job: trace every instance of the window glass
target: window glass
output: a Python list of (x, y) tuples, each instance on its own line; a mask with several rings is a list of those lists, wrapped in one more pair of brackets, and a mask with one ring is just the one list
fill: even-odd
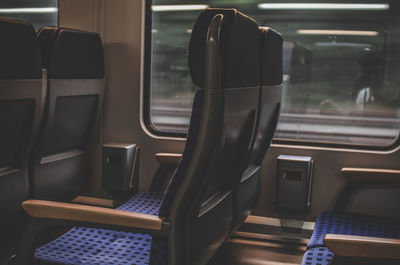
[(58, 0), (17, 0), (19, 1), (11, 0), (0, 0), (0, 17), (4, 17), (12, 19), (24, 21), (32, 23), (36, 30), (40, 29), (41, 27), (48, 26), (57, 26), (58, 22)]
[(260, 26), (269, 26), (280, 32), (284, 39), (284, 67), (282, 108), (275, 139), (375, 146), (387, 146), (393, 144), (399, 134), (399, 118), (400, 62), (399, 53), (400, 27), (399, 2), (393, 1), (358, 2), (357, 4), (328, 2), (287, 3), (264, 1), (242, 1), (223, 0), (194, 2), (154, 0), (151, 7), (152, 26), (148, 29), (151, 33), (151, 48), (149, 61), (150, 75), (148, 84), (150, 123), (155, 131), (164, 132), (183, 133), (187, 131), (190, 116), (192, 99), (197, 87), (193, 85), (188, 67), (187, 56), (191, 29), (199, 13), (207, 7), (233, 7), (255, 19)]

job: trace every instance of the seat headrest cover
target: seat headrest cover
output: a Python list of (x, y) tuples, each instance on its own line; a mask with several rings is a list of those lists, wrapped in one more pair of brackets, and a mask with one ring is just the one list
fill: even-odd
[(211, 8), (202, 12), (199, 16), (192, 31), (189, 48), (189, 65), (193, 82), (199, 87), (204, 88), (205, 70), (205, 50), (208, 28), (215, 15), (223, 14), (223, 21), (220, 33), (220, 50), (222, 65), (222, 88), (249, 87), (259, 86), (259, 78), (260, 36), (258, 26), (256, 22), (250, 18), (234, 9), (215, 9)]
[(282, 71), (283, 64), (282, 60), (283, 56), (283, 39), (281, 35), (277, 32), (271, 28), (264, 27), (260, 27), (261, 41), (261, 85), (278, 85), (282, 83), (283, 73), (283, 69)]
[(104, 77), (104, 57), (102, 44), (100, 36), (96, 33), (82, 31), (62, 28), (55, 29), (53, 28), (43, 28), (38, 35), (42, 49), (44, 52), (43, 56), (44, 60), (44, 65), (47, 69), (49, 78), (60, 79), (96, 79)]
[(40, 55), (39, 44), (37, 40), (35, 31), (32, 25), (28, 23), (19, 21), (2, 18), (0, 18), (0, 32), (1, 36), (0, 47), (0, 79), (40, 79), (42, 75), (41, 57)]
[(48, 69), (50, 65), (51, 56), (52, 52), (52, 49), (54, 45), (54, 41), (56, 37), (57, 29), (59, 28), (55, 27), (42, 27), (38, 32), (37, 37), (39, 41), (42, 58), (42, 60), (43, 68)]

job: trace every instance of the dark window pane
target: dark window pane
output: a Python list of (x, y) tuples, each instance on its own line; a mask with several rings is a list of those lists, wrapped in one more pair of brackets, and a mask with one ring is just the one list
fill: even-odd
[(284, 40), (284, 73), (282, 110), (275, 138), (328, 143), (338, 143), (377, 146), (388, 146), (395, 142), (399, 134), (399, 118), (398, 111), (400, 95), (400, 78), (398, 74), (400, 66), (400, 5), (398, 1), (380, 1), (351, 4), (335, 1), (291, 4), (280, 1), (231, 1), (225, 0), (207, 1), (175, 1), (155, 0), (153, 5), (151, 36), (151, 81), (147, 88), (150, 92), (150, 121), (155, 129), (164, 132), (186, 132), (190, 115), (193, 93), (197, 89), (192, 83), (187, 61), (188, 45), (192, 26), (201, 10), (207, 7), (234, 7), (255, 19), (259, 25), (272, 27), (282, 33)]
[(58, 0), (21, 0), (17, 1), (13, 0), (2, 0), (0, 4), (0, 17), (4, 17), (19, 20), (28, 22), (32, 23), (36, 30), (40, 29), (41, 27), (48, 26), (58, 26)]

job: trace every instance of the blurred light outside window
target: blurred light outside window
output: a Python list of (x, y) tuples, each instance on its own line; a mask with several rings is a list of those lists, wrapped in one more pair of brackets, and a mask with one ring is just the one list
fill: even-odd
[(2, 0), (0, 4), (0, 17), (4, 17), (12, 19), (29, 22), (35, 27), (36, 31), (45, 26), (58, 26), (58, 0), (21, 0), (17, 1), (13, 0)]
[(152, 4), (150, 83), (147, 88), (150, 92), (150, 123), (155, 130), (163, 132), (186, 133), (190, 117), (193, 94), (198, 88), (192, 82), (187, 60), (188, 46), (192, 27), (199, 13), (208, 7), (233, 7), (255, 19), (260, 26), (269, 26), (280, 32), (284, 38), (284, 67), (282, 108), (275, 139), (327, 143), (373, 146), (391, 146), (397, 139), (399, 134), (400, 72), (400, 11), (391, 7), (396, 1), (381, 1), (361, 3), (337, 3), (333, 1), (326, 3), (287, 3), (256, 1), (201, 1), (176, 1), (154, 0)]

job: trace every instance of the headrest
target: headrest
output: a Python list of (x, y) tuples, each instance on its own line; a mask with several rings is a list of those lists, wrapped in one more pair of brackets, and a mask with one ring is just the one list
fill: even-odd
[(96, 33), (82, 31), (62, 28), (44, 27), (38, 34), (43, 56), (44, 66), (48, 71), (49, 78), (62, 79), (95, 79), (104, 77), (104, 59), (102, 43), (100, 36)]
[(0, 47), (0, 79), (40, 79), (42, 75), (42, 70), (39, 46), (34, 28), (31, 24), (24, 22), (2, 18), (0, 18), (0, 32), (1, 36)]
[(260, 39), (258, 26), (255, 21), (234, 9), (214, 9), (210, 8), (202, 12), (199, 16), (192, 31), (189, 48), (189, 65), (194, 84), (202, 88), (204, 87), (205, 69), (205, 47), (208, 28), (212, 20), (218, 13), (224, 16), (220, 33), (220, 47), (222, 66), (222, 85), (224, 88), (245, 87), (253, 87), (259, 85), (259, 75)]
[(57, 30), (57, 27), (44, 27), (39, 30), (37, 37), (39, 41), (42, 58), (42, 60), (43, 68), (48, 69), (50, 64), (50, 60), (52, 52), (52, 47), (53, 47), (56, 34)]
[(284, 67), (283, 71), (285, 75), (290, 75), (290, 83), (306, 83), (312, 81), (312, 51), (298, 43), (291, 42), (287, 41), (283, 41), (283, 55)]
[(283, 61), (283, 39), (281, 35), (277, 32), (271, 28), (265, 27), (260, 27), (261, 41), (261, 85), (278, 85), (282, 83), (283, 73), (282, 67)]

